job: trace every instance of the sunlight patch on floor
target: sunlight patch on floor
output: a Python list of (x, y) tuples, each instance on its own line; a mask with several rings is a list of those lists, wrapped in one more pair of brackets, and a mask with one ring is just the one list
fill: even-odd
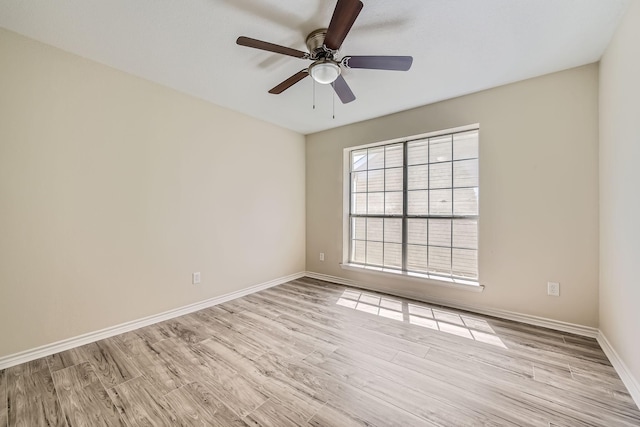
[(347, 308), (390, 319), (457, 336), (500, 347), (507, 348), (486, 320), (477, 318), (440, 308), (434, 308), (416, 303), (409, 303), (389, 297), (351, 290), (345, 290), (336, 304)]

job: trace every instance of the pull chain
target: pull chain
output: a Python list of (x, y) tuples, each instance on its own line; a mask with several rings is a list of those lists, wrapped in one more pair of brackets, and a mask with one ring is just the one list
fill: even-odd
[(315, 105), (315, 92), (316, 84), (315, 79), (311, 79), (313, 80), (312, 88), (313, 87), (313, 108), (315, 111), (316, 106)]
[[(332, 99), (332, 118), (335, 119), (335, 90), (333, 90), (332, 93), (333, 94)], [(332, 85), (333, 87), (333, 84)]]

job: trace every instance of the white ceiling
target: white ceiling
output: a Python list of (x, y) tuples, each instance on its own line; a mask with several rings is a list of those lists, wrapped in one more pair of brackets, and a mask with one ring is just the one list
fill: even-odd
[(336, 97), (334, 120), (332, 116), (332, 88), (316, 84), (316, 110), (312, 109), (312, 79), (308, 78), (279, 95), (267, 94), (269, 89), (307, 66), (309, 61), (238, 46), (234, 42), (240, 34), (306, 51), (304, 39), (314, 29), (328, 26), (336, 0), (1, 0), (0, 5), (0, 26), (76, 54), (212, 102), (305, 134), (372, 118), (524, 79), (594, 62), (599, 60), (628, 5), (628, 0), (363, 0), (364, 8), (343, 45), (340, 54), (363, 55), (413, 55), (413, 68), (407, 72), (363, 70), (346, 70), (343, 74), (358, 99), (343, 106)]

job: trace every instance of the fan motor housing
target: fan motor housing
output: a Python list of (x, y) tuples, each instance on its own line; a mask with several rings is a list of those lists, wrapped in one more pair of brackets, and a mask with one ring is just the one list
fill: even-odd
[(326, 52), (323, 47), (325, 38), (327, 31), (326, 27), (312, 31), (307, 37), (306, 40), (306, 44), (309, 51), (313, 58), (323, 57), (326, 56)]

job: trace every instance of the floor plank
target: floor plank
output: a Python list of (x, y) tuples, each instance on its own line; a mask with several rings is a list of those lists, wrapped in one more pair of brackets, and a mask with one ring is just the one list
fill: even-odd
[(125, 426), (116, 408), (93, 368), (87, 361), (73, 366), (56, 371), (52, 375), (58, 396), (69, 427), (76, 426)]
[(248, 425), (243, 421), (216, 397), (211, 392), (208, 387), (198, 382), (194, 382), (186, 385), (167, 394), (164, 398), (175, 414), (180, 425), (197, 427), (207, 425), (219, 427), (240, 427)]
[(115, 344), (129, 359), (138, 371), (142, 373), (146, 378), (146, 380), (153, 384), (153, 388), (159, 395), (163, 395), (167, 393), (183, 386), (196, 379), (189, 375), (185, 367), (171, 360), (167, 360), (164, 353), (157, 346), (166, 340), (151, 344), (137, 336), (135, 333), (128, 333), (120, 336), (116, 337)]
[(79, 347), (51, 355), (46, 357), (47, 363), (52, 373), (59, 370), (73, 366), (83, 362), (87, 361), (86, 355), (81, 353), (81, 348), (83, 347)]
[(597, 342), (589, 338), (307, 278), (302, 278), (216, 306), (0, 371), (0, 427), (64, 425), (307, 426), (592, 426), (640, 426), (640, 411)]
[(7, 407), (6, 379), (6, 370), (0, 370), (0, 427), (7, 427), (8, 422)]
[(144, 376), (140, 376), (107, 390), (121, 415), (126, 421), (129, 426), (167, 426), (176, 424), (176, 417), (164, 398), (158, 396), (158, 391), (154, 389), (153, 384)]
[(6, 369), (6, 373), (8, 380), (14, 377), (18, 377), (24, 375), (31, 375), (40, 371), (44, 370), (48, 370), (47, 358), (40, 358), (28, 362), (11, 367)]
[(82, 348), (87, 360), (91, 364), (103, 385), (107, 388), (112, 387), (141, 375), (131, 360), (127, 358), (117, 346), (115, 340), (109, 338), (104, 340), (84, 346)]
[(366, 392), (351, 386), (336, 382), (328, 385), (327, 389), (333, 396), (317, 414), (309, 420), (309, 424), (313, 426), (394, 426), (400, 427), (413, 426), (434, 426), (438, 424), (424, 420), (389, 403), (384, 400), (378, 399)]
[(9, 368), (6, 370), (8, 421), (8, 426), (67, 426), (55, 389), (50, 371), (44, 358)]
[(157, 344), (163, 344), (162, 350), (167, 360), (173, 360), (174, 365), (180, 364), (185, 373), (184, 377), (200, 382), (209, 388), (210, 392), (242, 418), (266, 401), (268, 397), (255, 382), (243, 375), (241, 367), (227, 366), (218, 354), (206, 345), (206, 341), (190, 347), (178, 346), (168, 340), (165, 340)]
[[(237, 367), (243, 376), (251, 380), (264, 390), (269, 399), (246, 417), (253, 422), (262, 425), (289, 425), (293, 422), (299, 425), (312, 417), (324, 404), (327, 400), (320, 400), (315, 397), (315, 392), (309, 393), (301, 390), (295, 382), (278, 372), (269, 371), (261, 369), (257, 361), (250, 360), (221, 343), (214, 340), (208, 340), (203, 343), (220, 358), (221, 363), (231, 366)], [(290, 357), (285, 360), (296, 360)]]

